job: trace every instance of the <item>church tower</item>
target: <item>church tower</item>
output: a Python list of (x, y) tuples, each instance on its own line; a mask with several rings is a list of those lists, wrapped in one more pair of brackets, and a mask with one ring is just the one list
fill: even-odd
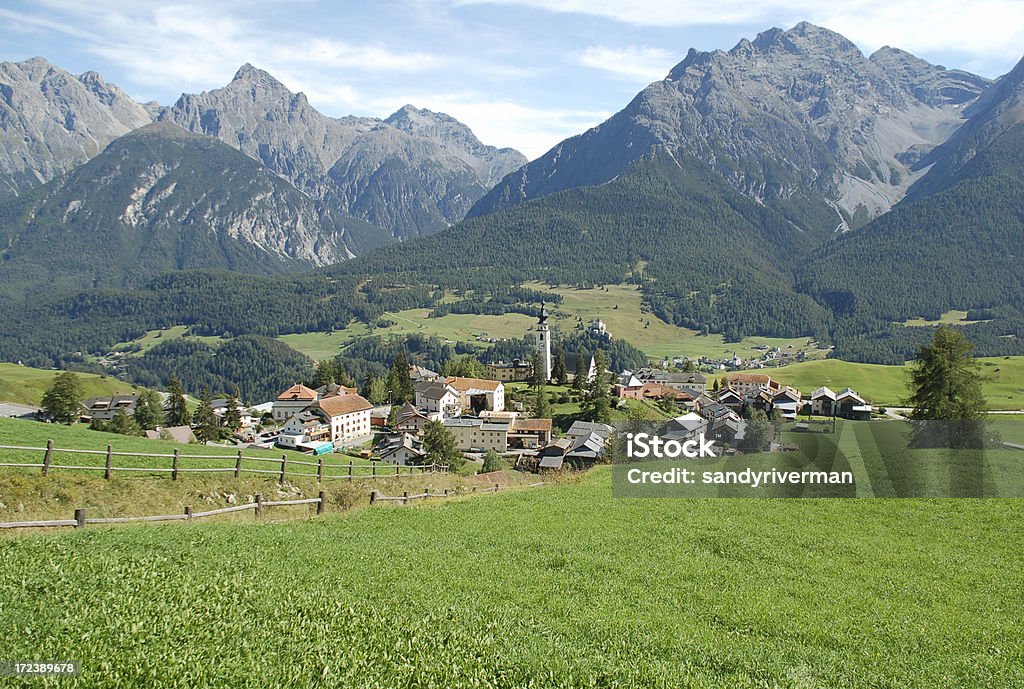
[(551, 378), (552, 366), (551, 341), (550, 329), (546, 321), (548, 316), (542, 300), (541, 307), (535, 334), (536, 351), (540, 354), (544, 369), (544, 380), (548, 382)]

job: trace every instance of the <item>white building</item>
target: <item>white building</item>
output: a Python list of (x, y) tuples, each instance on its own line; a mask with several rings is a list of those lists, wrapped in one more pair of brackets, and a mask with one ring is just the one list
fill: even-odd
[(501, 411), (505, 410), (504, 385), (499, 381), (472, 378), (450, 377), (446, 380), (446, 384), (455, 390), (459, 397), (458, 404), (463, 413), (473, 413), (478, 414), (482, 411)]
[(301, 384), (295, 384), (280, 394), (273, 404), (273, 417), (275, 421), (282, 422), (304, 410), (320, 397), (316, 391)]
[(424, 381), (415, 384), (415, 399), (416, 407), (427, 412), (436, 412), (442, 420), (460, 415), (462, 411), (459, 392), (449, 384), (443, 381)]
[(540, 355), (543, 368), (543, 379), (546, 381), (551, 379), (552, 366), (551, 339), (550, 329), (547, 323), (548, 315), (542, 301), (535, 334), (536, 350)]
[(308, 410), (324, 419), (330, 426), (330, 439), (335, 445), (363, 438), (369, 438), (372, 434), (370, 417), (373, 406), (365, 399), (356, 393), (322, 399), (309, 406)]

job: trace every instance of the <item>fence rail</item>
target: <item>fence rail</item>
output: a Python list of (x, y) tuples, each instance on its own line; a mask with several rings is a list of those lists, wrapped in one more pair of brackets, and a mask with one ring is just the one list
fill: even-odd
[[(173, 454), (161, 453), (115, 452), (110, 444), (105, 450), (67, 449), (56, 448), (52, 440), (48, 440), (46, 447), (0, 445), (0, 450), (43, 453), (42, 462), (1, 462), (0, 467), (40, 469), (45, 477), (52, 470), (103, 471), (105, 479), (109, 480), (115, 472), (134, 472), (171, 473), (171, 479), (176, 481), (182, 473), (233, 473), (235, 479), (244, 474), (278, 475), (282, 483), (288, 476), (314, 478), (321, 483), (328, 479), (357, 480), (369, 480), (434, 473), (448, 473), (449, 466), (433, 463), (426, 466), (372, 463), (357, 464), (350, 460), (346, 463), (328, 463), (321, 454), (316, 462), (294, 459), (283, 453), (280, 459), (245, 455), (240, 449), (236, 454), (224, 455), (183, 454), (176, 449)], [(54, 454), (71, 454), (101, 456), (105, 458), (104, 465), (60, 464), (53, 462)], [(170, 466), (137, 467), (115, 465), (114, 458), (170, 459)], [(232, 466), (216, 467), (183, 467), (180, 460), (232, 460)], [(274, 469), (247, 467), (244, 462), (262, 462), (276, 465)], [(312, 467), (317, 471), (294, 471), (291, 466)]]
[[(369, 500), (371, 506), (383, 502), (398, 502), (405, 504), (418, 499), (435, 498), (447, 498), (467, 494), (461, 491), (447, 490), (442, 493), (434, 493), (426, 492), (418, 494), (411, 494), (404, 492), (402, 496), (388, 496), (383, 494), (376, 490), (371, 492)], [(496, 483), (494, 485), (486, 488), (479, 488), (474, 486), (468, 494), (479, 493), (497, 492), (501, 489), (500, 484)], [(544, 486), (543, 482), (529, 484), (524, 487), (533, 487)]]
[(0, 529), (68, 527), (82, 527), (92, 524), (114, 524), (138, 522), (184, 521), (249, 510), (253, 510), (255, 517), (260, 518), (263, 508), (303, 505), (316, 505), (316, 514), (324, 514), (326, 503), (325, 491), (320, 491), (318, 497), (301, 499), (274, 501), (264, 501), (261, 493), (250, 497), (252, 501), (244, 504), (194, 513), (191, 506), (186, 506), (183, 513), (126, 517), (112, 517), (88, 518), (84, 508), (75, 509), (73, 519), (11, 522), (0, 522)]

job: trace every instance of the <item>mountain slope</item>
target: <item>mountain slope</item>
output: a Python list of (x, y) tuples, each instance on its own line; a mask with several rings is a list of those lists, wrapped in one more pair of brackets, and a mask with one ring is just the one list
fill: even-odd
[(145, 108), (132, 100), (117, 87), (107, 83), (93, 71), (76, 77), (38, 57), (18, 63), (0, 62), (0, 197), (16, 195), (38, 186), (69, 170), (101, 152), (111, 141), (134, 129), (149, 123), (152, 118)]
[(336, 211), (322, 211), (313, 201), (251, 159), (212, 138), (191, 134), (167, 122), (145, 126), (116, 140), (105, 151), (69, 174), (8, 205), (6, 217), (7, 246), (0, 269), (0, 284), (11, 294), (33, 287), (51, 292), (91, 287), (137, 286), (170, 269), (219, 268), (261, 273), (283, 272), (336, 262), (379, 242), (379, 230)]
[(911, 197), (871, 224), (821, 248), (799, 271), (798, 286), (837, 313), (853, 316), (864, 315), (896, 322), (918, 316), (936, 316), (950, 309), (1008, 311), (1018, 318), (1024, 313), (1024, 272), (1020, 268), (1024, 252), (1024, 121), (1016, 121), (999, 133), (992, 112), (1007, 113), (1019, 104), (1023, 87), (1019, 81), (1015, 89), (1002, 88), (1004, 81), (993, 87), (992, 102), (964, 127), (968, 135), (958, 140), (922, 181), (920, 196)]
[(554, 283), (590, 285), (631, 280), (642, 284), (653, 311), (670, 322), (697, 328), (706, 327), (737, 336), (744, 333), (795, 335), (824, 331), (824, 311), (809, 299), (794, 293), (788, 266), (794, 257), (802, 256), (825, 237), (800, 230), (777, 213), (736, 192), (698, 160), (658, 146), (633, 164), (628, 172), (606, 185), (561, 191), (485, 217), (468, 220), (444, 233), (381, 249), (354, 262), (324, 269), (333, 275), (381, 275), (381, 284), (436, 284), (453, 288), (487, 290), (536, 279)]
[(294, 94), (268, 73), (246, 64), (226, 87), (201, 94), (186, 94), (159, 115), (161, 120), (173, 122), (186, 129), (218, 138), (267, 166), (309, 195), (373, 223), (400, 238), (436, 231), (458, 221), (497, 179), (526, 162), (518, 152), (483, 146), (465, 126), (446, 116), (406, 107), (385, 120), (350, 117), (332, 120), (314, 109), (303, 94)]
[[(623, 110), (601, 125), (565, 141), (507, 178), (478, 202), (469, 215), (478, 216), (562, 189), (605, 183), (628, 169), (629, 164), (658, 144), (703, 160), (736, 189), (783, 212), (801, 227), (821, 229), (862, 222), (889, 209), (921, 173), (912, 167), (922, 155), (947, 138), (962, 122), (962, 109), (988, 85), (984, 78), (938, 67), (888, 47), (867, 58), (847, 38), (803, 22), (787, 32), (776, 28), (760, 34), (754, 41), (743, 40), (730, 51), (699, 52), (694, 50), (662, 80), (647, 87)], [(841, 219), (829, 206), (841, 210)]]

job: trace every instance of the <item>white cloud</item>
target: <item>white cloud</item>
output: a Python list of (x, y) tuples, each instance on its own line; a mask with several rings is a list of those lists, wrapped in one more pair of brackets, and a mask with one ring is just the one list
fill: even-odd
[(1020, 59), (1024, 47), (1024, 3), (1019, 0), (906, 0), (890, 3), (873, 0), (847, 0), (830, 3), (817, 0), (763, 0), (757, 3), (745, 0), (639, 0), (628, 2), (617, 0), (450, 0), (456, 5), (513, 5), (555, 12), (591, 15), (641, 27), (712, 25), (781, 25), (785, 28), (804, 19), (844, 34), (869, 51), (887, 44), (913, 52), (951, 52), (979, 58), (986, 62)]
[(80, 39), (85, 50), (119, 65), (130, 80), (142, 83), (170, 83), (183, 90), (206, 89), (222, 85), (240, 65), (251, 62), (275, 74), (317, 74), (322, 78), (342, 70), (357, 70), (363, 74), (388, 73), (418, 73), (443, 66), (448, 58), (422, 52), (395, 50), (381, 44), (351, 42), (325, 37), (293, 34), (249, 19), (239, 3), (228, 2), (205, 4), (137, 2), (129, 3), (89, 3), (41, 0), (64, 20), (41, 25), (36, 17), (28, 17), (38, 26)]
[(659, 80), (665, 77), (673, 65), (678, 62), (678, 57), (668, 51), (654, 48), (629, 46), (624, 48), (613, 48), (601, 45), (588, 47), (576, 56), (577, 63), (583, 66), (604, 71), (620, 77), (645, 83)]

